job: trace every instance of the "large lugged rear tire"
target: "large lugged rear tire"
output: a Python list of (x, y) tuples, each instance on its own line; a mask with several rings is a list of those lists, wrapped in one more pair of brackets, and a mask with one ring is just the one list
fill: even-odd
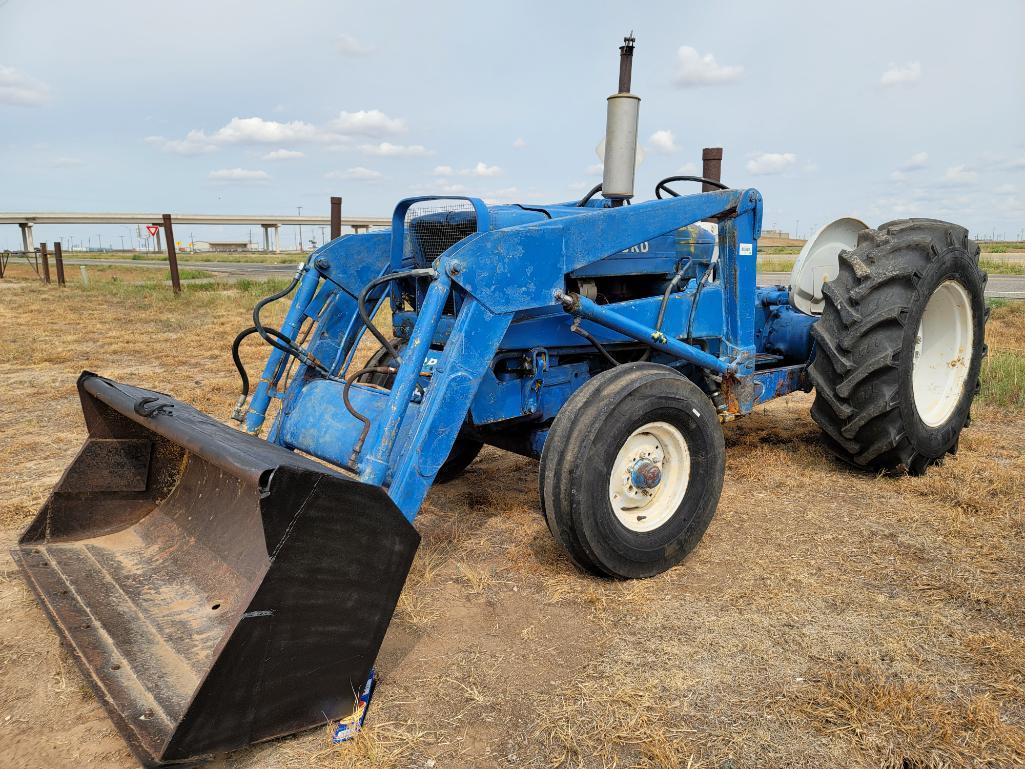
[(970, 419), (970, 406), (979, 386), (979, 372), (985, 352), (984, 329), (987, 312), (984, 301), (986, 274), (979, 269), (979, 249), (962, 226), (927, 218), (892, 221), (875, 230), (863, 230), (853, 251), (841, 252), (839, 277), (824, 286), (825, 309), (812, 331), (817, 350), (809, 372), (817, 393), (811, 414), (825, 434), (826, 445), (835, 455), (856, 466), (877, 471), (901, 469), (918, 475), (957, 449), (960, 432)]

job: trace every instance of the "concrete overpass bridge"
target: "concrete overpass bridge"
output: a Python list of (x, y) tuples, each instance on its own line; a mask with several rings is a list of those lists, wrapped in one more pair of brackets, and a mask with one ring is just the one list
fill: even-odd
[[(390, 227), (391, 219), (387, 217), (341, 217), (341, 198), (333, 197), (331, 201), (331, 214), (326, 216), (310, 215), (253, 215), (193, 214), (170, 214), (173, 224), (224, 225), (237, 225), (260, 226), (263, 231), (263, 251), (280, 251), (280, 226), (285, 225), (331, 226), (332, 237), (338, 237), (342, 227), (350, 228), (354, 232), (364, 232), (373, 227)], [(155, 226), (162, 229), (157, 230), (157, 249), (161, 250), (160, 239), (164, 224), (164, 213), (88, 212), (0, 212), (0, 224), (18, 225), (21, 231), (23, 250), (31, 254), (35, 247), (32, 229), (34, 225), (71, 224), (102, 224)]]

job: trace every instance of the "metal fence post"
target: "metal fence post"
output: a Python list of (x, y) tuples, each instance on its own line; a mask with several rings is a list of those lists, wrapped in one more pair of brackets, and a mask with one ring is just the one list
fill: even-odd
[(58, 241), (53, 243), (54, 251), (54, 257), (55, 261), (58, 285), (62, 287), (66, 286), (61, 242)]
[(163, 222), (164, 236), (166, 243), (167, 253), (173, 292), (178, 295), (181, 291), (181, 287), (173, 232), (171, 214), (163, 214)]
[(332, 196), (330, 199), (330, 237), (333, 240), (341, 236), (341, 213), (342, 197)]
[(46, 242), (40, 242), (40, 252), (42, 263), (42, 280), (44, 284), (51, 284), (47, 246)]

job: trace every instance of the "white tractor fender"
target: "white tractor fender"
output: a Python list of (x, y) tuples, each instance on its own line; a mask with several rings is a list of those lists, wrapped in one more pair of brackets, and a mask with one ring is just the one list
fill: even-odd
[(790, 303), (797, 310), (805, 314), (819, 315), (823, 312), (824, 298), (822, 291), (823, 284), (836, 278), (839, 272), (839, 255), (842, 250), (850, 250), (856, 248), (858, 234), (869, 226), (863, 221), (854, 217), (842, 217), (820, 228), (805, 244), (795, 262), (790, 278)]

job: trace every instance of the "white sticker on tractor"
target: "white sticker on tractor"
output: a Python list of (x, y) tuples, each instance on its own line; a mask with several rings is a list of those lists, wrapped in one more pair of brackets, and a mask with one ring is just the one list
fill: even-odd
[(749, 256), (753, 254), (753, 244), (749, 243), (739, 243), (739, 255), (744, 256)]

